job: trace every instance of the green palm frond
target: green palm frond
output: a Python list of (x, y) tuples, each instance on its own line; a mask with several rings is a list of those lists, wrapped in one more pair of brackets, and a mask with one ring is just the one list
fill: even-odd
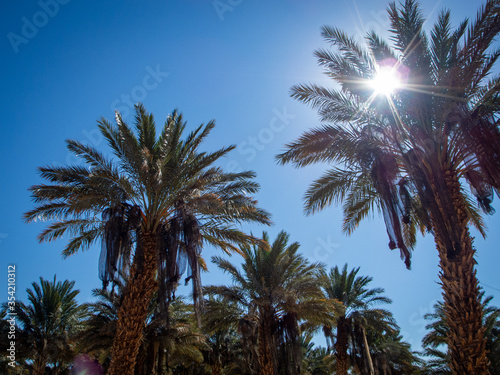
[[(259, 207), (252, 197), (260, 188), (252, 171), (229, 173), (213, 165), (233, 150), (235, 146), (223, 147), (212, 152), (200, 152), (199, 147), (215, 126), (214, 120), (199, 126), (183, 137), (186, 124), (181, 114), (175, 110), (168, 116), (158, 137), (154, 117), (140, 104), (135, 107), (134, 129), (124, 122), (120, 114), (116, 113), (114, 125), (102, 118), (98, 123), (98, 127), (114, 154), (114, 158), (106, 158), (103, 153), (92, 147), (73, 140), (67, 140), (68, 150), (80, 158), (86, 165), (62, 166), (49, 166), (40, 168), (40, 174), (49, 184), (32, 186), (31, 192), (37, 207), (25, 214), (26, 221), (53, 221), (39, 236), (40, 241), (52, 241), (67, 234), (72, 237), (63, 251), (63, 256), (69, 256), (80, 250), (84, 250), (104, 237), (100, 268), (104, 284), (118, 276), (119, 263), (124, 267), (133, 261), (133, 256), (141, 252), (139, 239), (146, 233), (161, 232), (175, 234), (174, 242), (165, 242), (176, 248), (180, 248), (184, 255), (190, 257), (189, 265), (193, 270), (193, 285), (198, 282), (197, 271), (203, 259), (199, 256), (202, 243), (209, 243), (227, 252), (239, 252), (242, 245), (257, 243), (256, 239), (242, 232), (235, 225), (251, 222), (256, 222), (267, 225), (271, 224), (269, 213)], [(168, 261), (164, 244), (157, 250), (160, 263)], [(174, 219), (179, 225), (180, 231), (167, 231)], [(175, 256), (167, 262), (177, 262)], [(161, 285), (169, 282), (159, 279)], [(185, 244), (174, 243), (186, 240)]]
[[(388, 13), (391, 24), (391, 45), (373, 32), (368, 32), (363, 45), (336, 28), (323, 27), (322, 35), (332, 48), (316, 50), (319, 65), (325, 69), (334, 82), (343, 88), (339, 90), (314, 84), (300, 84), (292, 87), (291, 96), (317, 110), (323, 124), (304, 133), (296, 140), (285, 145), (285, 150), (276, 157), (278, 164), (291, 164), (299, 168), (314, 164), (327, 164), (329, 170), (311, 184), (304, 197), (305, 214), (313, 214), (333, 204), (342, 204), (344, 213), (343, 232), (350, 235), (371, 212), (383, 213), (391, 248), (399, 248), (406, 265), (410, 266), (411, 249), (415, 248), (417, 231), (444, 237), (453, 235), (443, 228), (433, 228), (433, 224), (456, 217), (449, 210), (452, 204), (448, 199), (444, 213), (437, 213), (445, 186), (439, 177), (447, 169), (461, 181), (464, 176), (478, 200), (479, 206), (485, 213), (493, 213), (491, 203), (493, 191), (500, 191), (500, 159), (496, 151), (500, 146), (500, 133), (498, 129), (498, 76), (490, 78), (499, 59), (500, 51), (491, 44), (500, 31), (499, 5), (497, 0), (487, 0), (474, 21), (463, 21), (454, 29), (451, 24), (451, 12), (445, 9), (440, 12), (428, 36), (423, 28), (425, 21), (418, 0), (405, 0), (399, 4), (389, 3)], [(390, 68), (400, 75), (402, 87), (385, 97), (369, 90), (368, 83), (380, 68)], [(473, 205), (467, 193), (461, 190), (469, 221), (484, 234), (484, 222), (477, 206)], [(438, 192), (432, 193), (435, 182), (439, 180)], [(445, 246), (458, 241), (456, 237)], [(450, 227), (458, 227), (455, 221)]]
[[(228, 261), (219, 257), (214, 257), (213, 262), (222, 270), (232, 277), (232, 285), (212, 286), (205, 287), (205, 293), (211, 297), (206, 301), (207, 311), (207, 324), (212, 332), (238, 327), (247, 340), (263, 343), (271, 340), (277, 345), (272, 349), (274, 358), (282, 358), (285, 363), (296, 363), (298, 352), (297, 341), (301, 331), (301, 324), (307, 322), (305, 329), (309, 330), (332, 321), (339, 310), (339, 302), (325, 297), (320, 287), (320, 281), (323, 276), (323, 265), (318, 263), (311, 264), (299, 252), (299, 243), (290, 243), (290, 235), (281, 231), (271, 243), (268, 233), (264, 232), (260, 241), (252, 246), (242, 246), (244, 259), (240, 269)], [(270, 338), (264, 328), (269, 323), (275, 330)], [(250, 347), (244, 350), (251, 364)]]
[(314, 181), (305, 193), (305, 210), (307, 214), (313, 214), (334, 203), (337, 204), (344, 201), (346, 196), (352, 188), (352, 187), (359, 179), (359, 175), (358, 171), (342, 170), (338, 168), (328, 170), (322, 177)]

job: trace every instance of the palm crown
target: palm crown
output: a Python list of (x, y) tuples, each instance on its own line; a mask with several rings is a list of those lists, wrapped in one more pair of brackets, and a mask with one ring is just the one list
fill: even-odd
[[(138, 349), (143, 320), (150, 299), (158, 284), (160, 301), (167, 309), (182, 274), (188, 268), (193, 287), (193, 297), (197, 315), (203, 300), (201, 292), (200, 269), (204, 264), (200, 255), (203, 243), (210, 243), (227, 252), (236, 251), (244, 243), (255, 241), (252, 237), (241, 232), (235, 225), (247, 222), (270, 223), (269, 214), (258, 207), (251, 195), (260, 189), (253, 172), (228, 173), (213, 165), (236, 146), (231, 146), (209, 153), (200, 151), (199, 146), (215, 125), (213, 121), (198, 127), (182, 139), (186, 124), (176, 110), (169, 116), (158, 136), (154, 118), (142, 105), (136, 105), (135, 133), (116, 112), (116, 126), (103, 119), (99, 120), (99, 128), (115, 156), (109, 158), (93, 148), (72, 140), (67, 141), (67, 148), (82, 159), (85, 165), (41, 167), (40, 174), (51, 183), (32, 186), (31, 191), (37, 206), (25, 215), (27, 221), (40, 220), (56, 220), (39, 235), (41, 241), (52, 241), (69, 232), (73, 237), (62, 252), (67, 257), (78, 250), (87, 248), (98, 239), (102, 240), (100, 264), (100, 276), (104, 284), (121, 280), (119, 275), (129, 275), (117, 337), (115, 343), (122, 346), (122, 355), (132, 362)], [(134, 364), (118, 361), (123, 369), (117, 370), (111, 365), (111, 374), (130, 370)], [(133, 336), (134, 345), (127, 343), (126, 335)], [(134, 353), (125, 354), (128, 348), (134, 348)]]
[[(299, 323), (307, 320), (309, 325), (317, 326), (326, 321), (331, 321), (337, 311), (338, 304), (335, 300), (326, 299), (321, 290), (319, 281), (323, 266), (318, 263), (310, 263), (298, 253), (299, 243), (289, 243), (289, 235), (282, 231), (277, 236), (275, 240), (271, 243), (266, 232), (263, 236), (263, 242), (259, 245), (243, 247), (244, 261), (240, 269), (226, 260), (215, 256), (214, 262), (224, 271), (230, 275), (233, 281), (233, 286), (210, 286), (206, 288), (208, 293), (219, 298), (210, 300), (210, 315), (207, 319), (207, 327), (211, 329), (225, 325), (226, 329), (232, 322), (238, 322), (238, 328), (242, 333), (253, 330), (258, 336), (260, 374), (280, 373), (285, 370), (287, 374), (300, 373), (300, 347), (298, 339), (302, 331)], [(278, 370), (278, 362), (282, 368)]]
[[(28, 304), (17, 301), (14, 310), (19, 331), (18, 336), (21, 357), (25, 356), (31, 360), (30, 366), (35, 374), (42, 374), (46, 367), (50, 365), (55, 371), (64, 371), (69, 367), (75, 355), (74, 341), (75, 335), (78, 331), (86, 312), (76, 301), (79, 290), (74, 289), (75, 282), (66, 280), (62, 282), (56, 280), (55, 275), (52, 281), (46, 280), (41, 277), (39, 283), (33, 282), (32, 287), (27, 289)], [(10, 309), (6, 303), (2, 306), (4, 311)]]
[[(391, 249), (398, 249), (408, 268), (411, 264), (411, 250), (416, 242), (416, 230), (432, 232), (439, 254), (446, 309), (452, 323), (449, 340), (452, 367), (456, 373), (487, 373), (487, 364), (481, 306), (469, 225), (474, 224), (484, 236), (484, 225), (482, 216), (464, 187), (467, 183), (485, 212), (492, 213), (493, 192), (500, 193), (500, 133), (498, 126), (500, 76), (491, 76), (500, 54), (492, 45), (500, 30), (500, 0), (487, 0), (472, 23), (466, 20), (453, 30), (449, 11), (442, 10), (428, 38), (423, 29), (424, 19), (416, 0), (406, 0), (398, 6), (394, 3), (389, 4), (388, 13), (391, 23), (392, 47), (373, 32), (366, 34), (366, 47), (337, 29), (324, 26), (323, 35), (336, 51), (320, 50), (316, 52), (320, 64), (341, 88), (329, 89), (310, 84), (299, 85), (292, 87), (292, 96), (318, 109), (321, 120), (331, 123), (304, 133), (297, 141), (287, 145), (285, 151), (277, 157), (280, 163), (292, 163), (299, 167), (320, 162), (330, 162), (334, 166), (311, 185), (305, 196), (306, 213), (313, 213), (333, 203), (343, 203), (344, 217), (343, 230), (350, 234), (373, 209), (383, 212)], [(388, 70), (401, 79), (402, 85), (391, 92), (374, 92), (370, 84), (380, 72)]]
[(168, 117), (161, 133), (157, 138), (154, 118), (140, 104), (136, 109), (136, 135), (117, 112), (115, 127), (103, 118), (99, 123), (99, 128), (113, 151), (115, 158), (109, 159), (93, 148), (72, 140), (67, 141), (68, 149), (84, 160), (86, 166), (53, 167), (40, 167), (41, 176), (53, 185), (36, 185), (31, 188), (37, 207), (25, 215), (27, 221), (40, 220), (57, 220), (39, 235), (40, 241), (49, 241), (59, 238), (67, 232), (75, 237), (66, 246), (63, 252), (64, 256), (69, 256), (81, 249), (86, 249), (99, 238), (103, 238), (100, 276), (106, 284), (128, 268), (134, 245), (139, 246), (141, 233), (150, 232), (157, 233), (164, 239), (163, 250), (158, 252), (161, 261), (159, 282), (178, 278), (180, 273), (179, 266), (172, 269), (172, 264), (186, 265), (185, 256), (194, 270), (202, 240), (222, 248), (226, 251), (239, 251), (235, 245), (252, 239), (236, 229), (232, 224), (247, 221), (254, 221), (269, 224), (268, 214), (256, 206), (256, 202), (249, 195), (258, 191), (259, 185), (253, 181), (254, 172), (226, 173), (212, 164), (235, 148), (230, 146), (212, 153), (198, 152), (197, 148), (214, 127), (213, 121), (192, 131), (185, 140), (180, 140), (185, 127), (181, 114), (175, 111)]
[[(369, 351), (366, 339), (366, 328), (381, 335), (394, 333), (397, 328), (391, 313), (387, 310), (373, 307), (377, 304), (388, 304), (393, 301), (383, 295), (385, 289), (379, 288), (369, 288), (373, 279), (368, 276), (358, 276), (359, 268), (349, 269), (346, 263), (341, 270), (336, 266), (331, 269), (324, 279), (323, 286), (325, 294), (328, 298), (337, 300), (342, 303), (342, 307), (335, 322), (336, 330), (336, 341), (333, 345), (333, 335), (332, 326), (327, 324), (323, 328), (329, 348), (335, 346), (335, 352), (337, 359), (337, 373), (342, 374), (347, 373), (348, 347), (357, 348), (356, 343), (362, 342), (358, 349), (363, 353), (360, 357), (368, 363)], [(355, 353), (351, 353), (354, 358)]]
[[(345, 217), (343, 230), (350, 234), (373, 207), (377, 207), (382, 210), (389, 234), (391, 248), (399, 248), (408, 268), (410, 264), (409, 248), (415, 244), (415, 227), (407, 224), (414, 222), (420, 230), (430, 229), (451, 240), (446, 245), (451, 249), (460, 242), (452, 230), (441, 225), (438, 217), (431, 218), (428, 209), (438, 212), (438, 205), (447, 206), (447, 202), (438, 202), (433, 193), (439, 180), (434, 178), (443, 164), (455, 172), (458, 179), (466, 178), (483, 209), (491, 213), (492, 188), (500, 189), (500, 136), (497, 127), (499, 76), (488, 78), (499, 55), (499, 50), (488, 50), (499, 29), (498, 1), (488, 1), (474, 22), (464, 21), (457, 30), (451, 30), (450, 11), (441, 11), (429, 39), (422, 30), (424, 20), (416, 2), (407, 0), (400, 11), (393, 2), (388, 10), (392, 25), (394, 49), (372, 32), (366, 35), (367, 49), (338, 29), (323, 26), (322, 34), (339, 52), (320, 50), (316, 52), (320, 64), (341, 87), (338, 91), (311, 84), (296, 85), (292, 89), (292, 96), (318, 109), (321, 119), (333, 123), (308, 131), (296, 141), (286, 146), (286, 151), (277, 157), (282, 164), (290, 162), (300, 167), (325, 161), (341, 165), (331, 169), (311, 185), (305, 196), (305, 212), (313, 213), (334, 202), (343, 202)], [(373, 95), (369, 83), (383, 67), (388, 67), (404, 81), (403, 88), (387, 97)], [(463, 190), (468, 217), (482, 231), (483, 223)]]

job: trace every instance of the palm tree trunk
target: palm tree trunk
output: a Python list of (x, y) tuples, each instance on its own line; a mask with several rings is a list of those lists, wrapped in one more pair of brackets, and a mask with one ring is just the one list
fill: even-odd
[[(453, 222), (460, 224), (452, 228), (460, 242), (459, 244), (453, 244), (454, 249), (447, 249), (445, 240), (439, 235), (439, 231), (435, 231), (435, 241), (440, 260), (440, 278), (443, 291), (446, 320), (450, 329), (448, 340), (448, 348), (450, 356), (450, 367), (453, 374), (458, 375), (466, 374), (475, 375), (484, 375), (489, 374), (485, 335), (485, 331), (482, 320), (483, 314), (479, 293), (479, 287), (475, 268), (474, 249), (468, 227), (469, 220), (465, 208), (465, 203), (461, 194), (459, 181), (454, 172), (449, 170), (445, 174), (445, 181), (454, 206), (456, 217), (452, 220), (447, 220), (446, 226)], [(447, 216), (442, 208), (441, 200), (436, 199), (441, 211), (441, 217), (446, 220)], [(435, 226), (436, 217), (432, 214), (433, 226)]]
[(274, 355), (272, 342), (273, 332), (272, 326), (274, 317), (269, 307), (263, 308), (263, 313), (261, 317), (261, 321), (259, 327), (259, 375), (274, 375)]
[(375, 374), (374, 373), (374, 368), (370, 352), (370, 350), (367, 339), (366, 335), (366, 331), (364, 327), (360, 325), (360, 328), (363, 340), (365, 355), (366, 360), (368, 365), (369, 373), (371, 375)]
[(348, 371), (348, 361), (347, 346), (348, 348), (347, 333), (348, 323), (346, 318), (343, 316), (337, 320), (337, 337), (335, 345), (337, 362), (337, 375), (347, 375)]
[(133, 375), (136, 361), (136, 357), (139, 350), (149, 303), (156, 287), (155, 277), (156, 267), (156, 236), (152, 233), (144, 233), (142, 240), (143, 245), (141, 251), (134, 257), (134, 261), (130, 272), (130, 276), (124, 294), (124, 298), (119, 313), (119, 317), (117, 325), (117, 332), (113, 344), (110, 368), (107, 375)]

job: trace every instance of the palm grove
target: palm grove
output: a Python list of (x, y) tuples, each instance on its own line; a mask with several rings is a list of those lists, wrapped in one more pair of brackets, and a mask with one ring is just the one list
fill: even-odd
[[(30, 188), (36, 207), (25, 215), (26, 221), (51, 221), (40, 235), (40, 241), (52, 241), (67, 234), (71, 237), (62, 254), (66, 257), (100, 242), (99, 274), (104, 289), (94, 291), (97, 302), (78, 306), (73, 282), (41, 279), (28, 290), (29, 304), (17, 303), (19, 348), (16, 367), (2, 367), (14, 373), (67, 373), (81, 366), (97, 365), (108, 374), (373, 374), (449, 373), (454, 374), (496, 374), (499, 357), (499, 312), (481, 292), (476, 275), (473, 245), (468, 226), (472, 224), (484, 235), (483, 212), (492, 214), (491, 200), (500, 187), (500, 133), (498, 128), (499, 78), (493, 74), (500, 51), (493, 46), (500, 29), (500, 1), (489, 0), (479, 9), (477, 17), (452, 28), (450, 11), (443, 10), (428, 34), (423, 30), (424, 18), (416, 0), (388, 6), (392, 37), (390, 43), (368, 31), (363, 44), (336, 28), (323, 26), (322, 35), (332, 48), (315, 51), (319, 62), (336, 85), (329, 89), (313, 84), (294, 85), (291, 96), (317, 109), (323, 123), (287, 145), (276, 161), (301, 167), (324, 162), (332, 167), (311, 185), (304, 197), (306, 213), (312, 214), (332, 204), (343, 204), (344, 215), (343, 231), (349, 235), (372, 210), (383, 213), (391, 249), (397, 249), (409, 269), (417, 232), (432, 234), (438, 251), (443, 300), (428, 317), (430, 332), (423, 341), (425, 361), (418, 357), (402, 339), (393, 316), (384, 306), (391, 302), (382, 289), (371, 286), (371, 277), (358, 275), (359, 269), (331, 268), (307, 261), (285, 231), (272, 240), (267, 233), (257, 237), (241, 231), (241, 224), (271, 225), (270, 216), (252, 196), (260, 189), (253, 172), (228, 173), (216, 165), (236, 146), (224, 147), (213, 152), (202, 152), (199, 147), (215, 125), (213, 121), (185, 134), (186, 122), (175, 110), (158, 131), (154, 117), (137, 104), (134, 130), (116, 113), (115, 125), (102, 118), (97, 125), (112, 151), (112, 157), (77, 141), (67, 140), (67, 148), (82, 160), (81, 165), (40, 167), (40, 176), (48, 182)], [(232, 278), (232, 284), (201, 287), (200, 270), (208, 268), (201, 251), (206, 244), (243, 257), (241, 267), (217, 256), (211, 260)], [(371, 84), (383, 71), (398, 75), (402, 83), (387, 91), (374, 90)], [(193, 286), (191, 303), (174, 294), (184, 273)], [(327, 339), (327, 348), (314, 347), (310, 339), (321, 331)], [(9, 326), (4, 318), (1, 328), (5, 333)]]

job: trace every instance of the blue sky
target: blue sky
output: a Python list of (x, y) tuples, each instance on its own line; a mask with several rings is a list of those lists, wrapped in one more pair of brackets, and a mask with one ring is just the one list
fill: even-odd
[[(413, 270), (407, 271), (397, 252), (390, 251), (383, 221), (378, 215), (364, 222), (350, 238), (340, 233), (342, 214), (335, 206), (308, 218), (302, 213), (302, 198), (308, 184), (325, 169), (320, 166), (297, 170), (290, 166), (277, 166), (273, 158), (285, 144), (319, 122), (315, 111), (288, 97), (293, 84), (312, 82), (330, 84), (317, 65), (312, 51), (326, 45), (320, 37), (320, 26), (326, 25), (338, 26), (351, 35), (361, 36), (364, 29), (373, 29), (388, 36), (387, 1), (253, 1), (247, 0), (119, 1), (43, 0), (39, 2), (1, 2), (0, 49), (2, 58), (0, 104), (2, 110), (0, 148), (1, 184), (3, 214), (0, 220), (0, 269), (7, 273), (7, 264), (17, 265), (18, 299), (24, 299), (26, 288), (39, 277), (75, 280), (82, 301), (91, 300), (91, 289), (100, 285), (97, 275), (98, 247), (64, 260), (60, 255), (66, 239), (53, 243), (38, 244), (36, 237), (44, 223), (23, 224), (22, 214), (33, 207), (27, 188), (40, 181), (35, 169), (41, 165), (74, 163), (74, 159), (65, 148), (64, 139), (75, 139), (106, 150), (104, 142), (97, 132), (96, 121), (102, 116), (112, 120), (114, 110), (118, 109), (129, 119), (133, 102), (142, 101), (160, 124), (174, 108), (180, 109), (191, 127), (215, 118), (217, 126), (204, 146), (208, 151), (231, 143), (239, 146), (222, 164), (227, 169), (256, 171), (262, 188), (257, 197), (262, 207), (271, 212), (276, 226), (267, 229), (273, 236), (283, 229), (290, 233), (292, 240), (301, 242), (301, 251), (312, 261), (322, 261), (329, 267), (346, 263), (374, 277), (373, 286), (382, 287), (393, 301), (391, 309), (409, 342), (417, 349), (425, 331), (422, 317), (441, 296), (438, 281), (438, 257), (431, 237), (421, 238), (413, 257)], [(500, 219), (498, 215), (486, 218), (489, 229), (487, 242), (475, 233), (478, 252), (478, 275), (488, 295), (500, 297), (500, 282), (497, 274)], [(440, 8), (451, 7), (455, 25), (465, 17), (475, 15), (480, 1), (421, 1), (425, 13), (432, 22)], [(218, 284), (229, 281), (209, 264), (210, 273), (203, 275), (203, 284)], [(6, 275), (0, 298), (7, 299)], [(205, 249), (206, 259), (217, 252)], [(265, 228), (251, 227), (255, 234)]]

